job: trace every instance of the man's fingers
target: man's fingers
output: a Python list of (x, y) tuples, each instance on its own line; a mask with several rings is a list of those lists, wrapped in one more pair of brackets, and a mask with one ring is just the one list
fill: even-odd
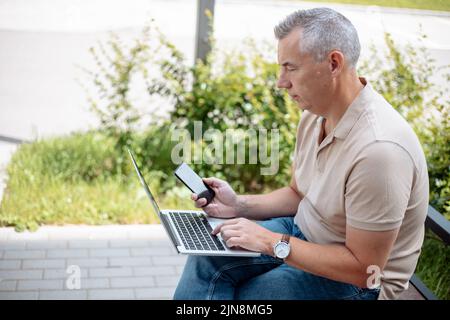
[(207, 213), (208, 216), (213, 216), (213, 217), (217, 215), (218, 213), (218, 205), (213, 203), (211, 203), (206, 206), (201, 208)]
[(230, 238), (235, 237), (239, 237), (241, 235), (241, 231), (230, 229), (224, 230), (226, 229), (222, 229), (221, 234), (222, 237), (224, 241), (228, 241)]
[(211, 234), (214, 235), (215, 235), (220, 232), (221, 228), (222, 228), (223, 224), (217, 226), (215, 226), (217, 227), (213, 230)]
[(233, 237), (225, 241), (227, 245), (229, 248), (242, 249), (241, 245), (240, 247), (241, 241), (242, 241), (240, 237)]
[(205, 206), (207, 203), (207, 202), (206, 198), (198, 198), (198, 195), (194, 193), (194, 194), (191, 195), (191, 199), (195, 201), (195, 205), (197, 208), (201, 208)]
[(203, 181), (208, 185), (211, 187), (216, 188), (220, 187), (220, 185), (224, 182), (221, 180), (213, 177), (209, 177), (207, 178), (203, 178)]
[(231, 219), (217, 226), (212, 232), (213, 235), (215, 235), (221, 231), (222, 229), (222, 228), (237, 224), (240, 220), (239, 218), (237, 219)]
[(195, 201), (195, 205), (197, 208), (201, 208), (205, 206), (207, 204), (207, 200), (205, 198), (201, 198)]

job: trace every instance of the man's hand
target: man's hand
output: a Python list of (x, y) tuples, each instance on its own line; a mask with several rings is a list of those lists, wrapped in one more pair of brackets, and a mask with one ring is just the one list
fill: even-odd
[(197, 194), (192, 194), (191, 198), (195, 201), (195, 206), (204, 210), (208, 215), (212, 217), (223, 218), (232, 218), (237, 217), (239, 212), (237, 195), (228, 183), (222, 180), (215, 178), (204, 178), (203, 181), (214, 190), (215, 196), (211, 203), (206, 206), (207, 200), (204, 198), (198, 198)]
[(244, 218), (237, 218), (225, 222), (214, 229), (212, 233), (214, 235), (220, 233), (223, 239), (229, 247), (241, 248), (269, 255), (273, 255), (273, 245), (281, 239), (281, 235), (273, 232), (265, 228), (254, 222)]

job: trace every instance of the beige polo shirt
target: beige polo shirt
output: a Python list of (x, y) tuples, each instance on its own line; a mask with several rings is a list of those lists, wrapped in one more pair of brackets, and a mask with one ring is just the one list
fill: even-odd
[(361, 78), (362, 83), (366, 85), (351, 104), (333, 131), (319, 144), (323, 118), (307, 111), (303, 112), (297, 133), (297, 139), (294, 160), (295, 176), (297, 187), (305, 196), (299, 205), (295, 221), (309, 241), (320, 244), (344, 244), (346, 237), (346, 224), (362, 230), (385, 231), (401, 227), (381, 278), (381, 290), (379, 299), (395, 299), (401, 291), (407, 289), (409, 280), (415, 269), (424, 237), (424, 223), (427, 213), (429, 192), (427, 166), (423, 151), (417, 137), (409, 125), (386, 100)]

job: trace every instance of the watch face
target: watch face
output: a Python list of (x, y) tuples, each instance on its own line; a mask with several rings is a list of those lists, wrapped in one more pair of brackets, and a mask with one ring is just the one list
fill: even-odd
[(275, 248), (275, 253), (276, 257), (281, 258), (279, 259), (284, 259), (289, 255), (290, 251), (290, 247), (287, 243), (283, 242), (281, 242), (277, 244)]

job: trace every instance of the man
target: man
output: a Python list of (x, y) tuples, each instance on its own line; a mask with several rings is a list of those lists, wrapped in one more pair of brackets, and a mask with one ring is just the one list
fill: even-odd
[[(202, 209), (212, 217), (232, 218), (214, 230), (214, 234), (220, 234), (230, 247), (239, 247), (263, 253), (259, 258), (189, 257), (175, 294), (175, 299), (395, 299), (408, 285), (408, 281), (415, 269), (423, 239), (428, 200), (428, 176), (425, 158), (417, 137), (407, 123), (371, 86), (364, 78), (358, 78), (356, 68), (360, 47), (357, 32), (349, 20), (331, 9), (319, 8), (297, 11), (290, 15), (274, 29), (278, 41), (278, 58), (281, 69), (278, 86), (285, 89), (304, 112), (298, 127), (292, 178), (288, 186), (264, 195), (237, 195), (225, 181), (213, 178), (204, 179), (216, 192), (215, 201)], [(203, 207), (207, 202), (193, 194), (197, 207)]]

